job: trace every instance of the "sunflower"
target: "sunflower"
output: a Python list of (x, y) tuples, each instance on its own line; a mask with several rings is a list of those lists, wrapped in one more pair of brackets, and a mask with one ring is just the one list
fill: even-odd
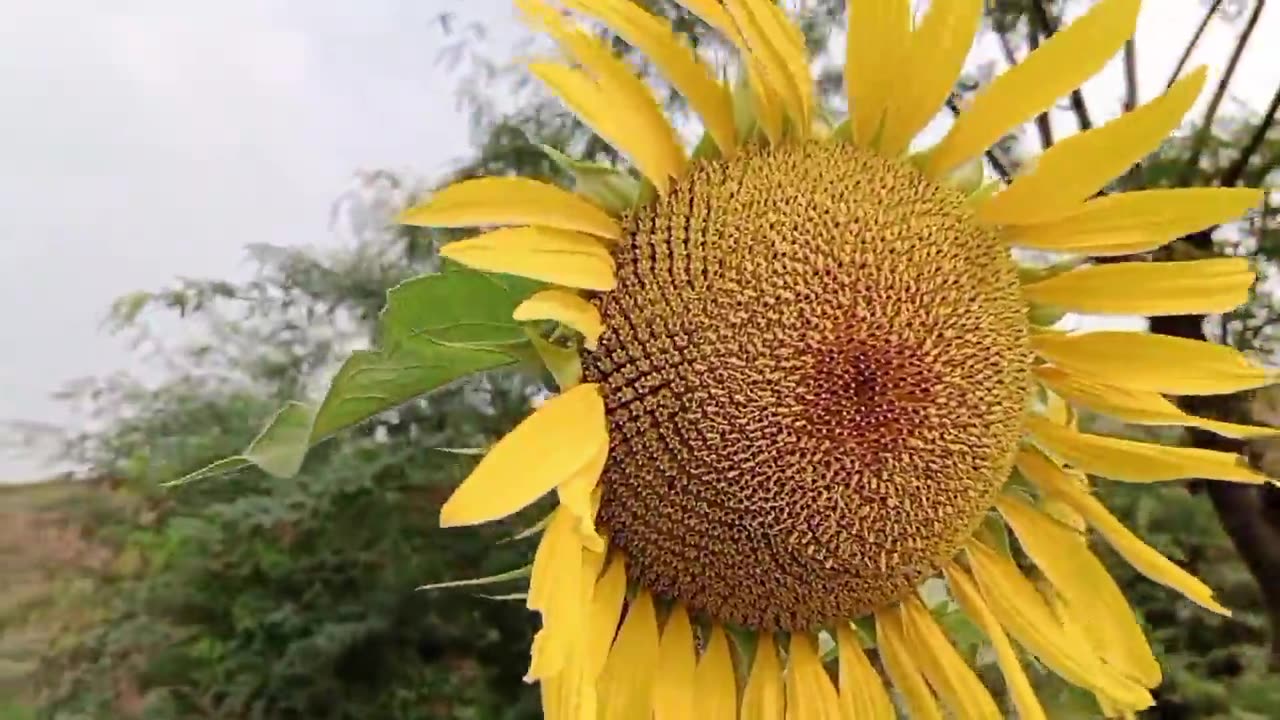
[[(1205, 83), (1204, 69), (1189, 73), (1152, 102), (1054, 145), (1011, 182), (986, 181), (981, 158), (990, 145), (1101, 70), (1135, 29), (1140, 0), (1103, 0), (977, 94), (935, 146), (911, 153), (911, 142), (946, 102), (982, 19), (981, 0), (936, 0), (916, 19), (907, 0), (850, 0), (846, 73), (848, 119), (830, 123), (818, 105), (801, 32), (771, 0), (677, 0), (737, 49), (736, 81), (725, 81), (664, 22), (627, 0), (516, 0), (524, 15), (559, 44), (566, 59), (531, 63), (528, 69), (631, 165), (630, 170), (561, 159), (578, 179), (574, 191), (521, 177), (483, 177), (450, 185), (402, 217), (415, 226), (492, 228), (444, 247), (443, 256), (476, 270), (522, 276), (542, 284), (513, 314), (532, 328), (560, 390), (492, 447), (441, 509), (442, 526), (467, 526), (506, 518), (554, 491), (559, 502), (543, 523), (530, 572), (527, 606), (541, 615), (527, 679), (539, 682), (548, 718), (893, 718), (897, 701), (914, 718), (999, 718), (1003, 712), (935, 615), (956, 608), (989, 642), (1019, 718), (1045, 718), (1022, 664), (1027, 657), (1095, 695), (1105, 715), (1127, 715), (1150, 704), (1162, 674), (1133, 611), (1085, 540), (1090, 527), (1138, 571), (1213, 612), (1226, 613), (1208, 587), (1135, 537), (1093, 497), (1086, 474), (1134, 484), (1198, 477), (1254, 484), (1267, 481), (1233, 454), (1156, 445), (1081, 432), (1074, 414), (1081, 407), (1133, 424), (1194, 426), (1238, 438), (1270, 431), (1188, 416), (1164, 396), (1235, 392), (1269, 383), (1274, 375), (1227, 347), (1137, 332), (1063, 332), (1054, 323), (1065, 312), (1142, 315), (1224, 312), (1244, 302), (1255, 277), (1243, 258), (1151, 263), (1116, 261), (1241, 214), (1262, 199), (1253, 189), (1174, 189), (1108, 194), (1102, 190), (1174, 131)], [(706, 132), (690, 154), (648, 85), (581, 21), (600, 22), (649, 58), (701, 119)], [(1014, 258), (1018, 247), (1056, 254), (1056, 264), (1022, 267)]]

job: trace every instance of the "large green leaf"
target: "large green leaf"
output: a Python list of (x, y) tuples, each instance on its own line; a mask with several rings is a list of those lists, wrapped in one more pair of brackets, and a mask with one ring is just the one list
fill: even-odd
[(220, 460), (174, 482), (181, 483), (232, 472), (254, 465), (276, 477), (290, 477), (299, 470), (309, 448), (335, 433), (472, 373), (504, 366), (536, 355), (522, 326), (510, 318), (516, 306), (541, 286), (535, 282), (510, 276), (490, 275), (450, 265), (443, 273), (420, 276), (391, 289), (379, 325), (380, 348), (354, 352), (338, 370), (319, 406), (291, 402), (278, 412), (242, 454)]

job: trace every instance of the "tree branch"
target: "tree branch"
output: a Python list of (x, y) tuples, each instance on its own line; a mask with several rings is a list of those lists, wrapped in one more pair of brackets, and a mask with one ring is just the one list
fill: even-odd
[[(985, 156), (988, 162), (1003, 182), (1007, 184), (1012, 182), (1012, 177), (1010, 172), (1007, 167), (996, 155), (993, 148), (988, 148), (985, 152)], [(960, 116), (961, 110), (953, 97), (946, 100), (946, 107), (952, 112), (953, 116)]]
[(1223, 0), (1213, 0), (1197, 29), (1186, 46), (1166, 85), (1166, 89), (1172, 86), (1183, 71), (1192, 53), (1200, 40), (1208, 25), (1221, 6)]
[(1124, 44), (1124, 62), (1125, 94), (1123, 108), (1126, 113), (1135, 109), (1138, 104), (1139, 93), (1137, 73), (1136, 46), (1135, 38), (1130, 38)]
[[(1070, 103), (1078, 122), (1079, 129), (1083, 131), (1093, 128), (1091, 117), (1081, 90), (1077, 88), (1070, 93)], [(1054, 20), (1046, 10), (1043, 0), (1034, 0), (1030, 4), (1032, 15), (1043, 30), (1046, 38), (1052, 37), (1058, 29)]]
[(1280, 110), (1280, 87), (1278, 85), (1269, 105), (1255, 130), (1241, 150), (1240, 155), (1224, 173), (1220, 180), (1219, 185), (1226, 187), (1233, 186), (1241, 182), (1249, 162), (1252, 157), (1262, 145)]
[(1235, 46), (1222, 76), (1206, 110), (1201, 126), (1193, 139), (1187, 162), (1183, 168), (1176, 185), (1185, 186), (1191, 182), (1197, 169), (1205, 147), (1212, 132), (1213, 122), (1246, 47), (1255, 29), (1266, 0), (1256, 0), (1253, 9)]

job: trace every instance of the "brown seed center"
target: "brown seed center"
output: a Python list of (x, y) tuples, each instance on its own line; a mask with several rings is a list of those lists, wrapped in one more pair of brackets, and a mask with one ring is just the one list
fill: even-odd
[(604, 388), (612, 440), (598, 522), (629, 560), (629, 575), (654, 592), (715, 620), (760, 630), (814, 630), (840, 618), (855, 618), (902, 596), (949, 558), (982, 518), (1008, 472), (1030, 383), (1026, 314), (1014, 266), (998, 237), (973, 223), (959, 194), (930, 182), (913, 169), (847, 144), (811, 144), (747, 150), (731, 161), (701, 162), (664, 197), (636, 211), (616, 252), (618, 288), (597, 301), (608, 328), (599, 349), (584, 356), (584, 375)]

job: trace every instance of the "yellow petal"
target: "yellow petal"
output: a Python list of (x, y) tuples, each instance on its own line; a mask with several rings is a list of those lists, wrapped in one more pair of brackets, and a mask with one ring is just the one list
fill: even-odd
[(977, 587), (958, 565), (953, 563), (946, 568), (946, 576), (953, 595), (963, 612), (988, 636), (1006, 683), (1007, 691), (1013, 700), (1020, 720), (1048, 720), (1046, 715), (1013, 647), (1003, 629), (983, 600)]
[(662, 670), (657, 673), (653, 700), (654, 720), (693, 720), (695, 658), (695, 642), (691, 625), (687, 614), (682, 606), (675, 605), (662, 631), (658, 654), (658, 667)]
[(1028, 651), (1054, 672), (1073, 684), (1102, 693), (1136, 707), (1149, 707), (1153, 701), (1146, 689), (1106, 669), (1080, 636), (1066, 633), (1051, 609), (1040, 594), (1011, 561), (979, 543), (971, 542), (965, 547), (982, 598), (998, 622)]
[(834, 686), (818, 655), (816, 637), (803, 633), (791, 633), (785, 681), (786, 695), (786, 720), (841, 720), (839, 700)]
[(1162, 96), (1104, 125), (1061, 140), (1040, 157), (1031, 171), (1017, 178), (1008, 189), (995, 195), (976, 209), (975, 218), (979, 223), (1003, 226), (1047, 222), (1061, 218), (1078, 209), (1083, 202), (1148, 154), (1154, 151), (1179, 124), (1198, 96), (1205, 82), (1206, 70), (1201, 68), (1177, 82)]
[(586, 639), (584, 653), (584, 676), (593, 683), (603, 670), (618, 627), (626, 595), (627, 583), (624, 559), (616, 553), (595, 584), (587, 620), (587, 628), (584, 634)]
[(783, 5), (767, 0), (760, 2), (756, 0), (760, 8), (772, 17), (773, 29), (769, 30), (767, 21), (762, 21), (771, 37), (778, 37), (776, 43), (800, 93), (809, 128), (822, 125), (822, 119), (814, 116), (814, 82), (809, 63), (806, 40), (799, 26), (788, 15)]
[(1250, 483), (1265, 483), (1269, 478), (1249, 467), (1242, 456), (1232, 453), (1192, 448), (1167, 446), (1081, 433), (1058, 425), (1032, 413), (1027, 417), (1026, 426), (1038, 445), (1050, 454), (1084, 472), (1120, 481), (1141, 483), (1203, 478)]
[(611, 290), (615, 287), (614, 262), (607, 249), (593, 238), (576, 232), (537, 227), (521, 227), (495, 230), (475, 237), (446, 244), (440, 249), (440, 255), (472, 268), (484, 271), (517, 275), (570, 287), (601, 291)]
[(747, 70), (748, 89), (755, 122), (769, 143), (775, 145), (781, 142), (783, 129), (784, 114), (782, 101), (766, 80), (760, 61), (752, 56), (744, 60)]
[(659, 673), (659, 640), (656, 615), (652, 597), (643, 590), (631, 603), (600, 677), (600, 707), (602, 720), (650, 720), (651, 716), (654, 684)]
[(698, 662), (694, 675), (695, 694), (694, 698), (695, 716), (703, 720), (714, 718), (737, 718), (737, 686), (732, 656), (724, 630), (717, 625), (713, 625), (707, 642), (707, 646)]
[(531, 662), (526, 681), (555, 677), (563, 671), (581, 640), (580, 619), (586, 609), (583, 605), (581, 572), (583, 563), (583, 551), (576, 535), (574, 518), (568, 512), (557, 511), (539, 543), (534, 559), (526, 606), (541, 613), (543, 626), (536, 636), (531, 652)]
[(627, 107), (625, 100), (601, 87), (584, 72), (562, 64), (538, 62), (529, 64), (529, 71), (550, 88), (572, 112), (609, 144), (628, 157), (661, 194), (666, 192), (670, 178), (682, 175), (684, 163), (682, 149), (671, 147), (672, 139), (644, 119), (648, 116), (616, 111), (618, 106)]
[(763, 0), (725, 0), (724, 5), (736, 24), (741, 40), (738, 48), (746, 56), (756, 61), (763, 78), (782, 103), (782, 109), (792, 120), (792, 126), (802, 137), (808, 134), (807, 112), (802, 94), (779, 46), (787, 42), (769, 11), (759, 5)]
[(1101, 331), (1078, 334), (1043, 332), (1032, 335), (1031, 346), (1040, 356), (1070, 373), (1115, 386), (1175, 395), (1201, 395), (1229, 393), (1261, 386), (1274, 382), (1274, 371), (1254, 365), (1239, 351), (1223, 345), (1162, 335), (1120, 331)]
[(576, 293), (562, 289), (551, 289), (537, 292), (521, 303), (513, 313), (513, 319), (522, 322), (538, 320), (552, 320), (568, 327), (583, 335), (585, 347), (590, 350), (596, 349), (598, 339), (603, 331), (603, 323), (598, 309), (590, 302)]
[(1248, 261), (1242, 258), (1219, 258), (1176, 262), (1133, 262), (1096, 265), (1072, 270), (1023, 287), (1025, 297), (1030, 302), (1079, 313), (1130, 315), (1168, 315), (1221, 313), (1234, 309), (1247, 301), (1255, 276)]
[(961, 114), (947, 135), (929, 156), (925, 171), (928, 176), (938, 178), (962, 163), (981, 154), (1011, 129), (1051, 106), (1061, 97), (1082, 85), (1084, 81), (1102, 69), (1134, 32), (1141, 0), (1102, 0), (1081, 17), (1044, 42), (1021, 63), (999, 76), (977, 93), (970, 107)]
[(895, 720), (896, 712), (879, 675), (866, 657), (855, 629), (849, 623), (838, 623), (837, 628), (837, 638), (839, 669), (839, 694), (846, 720)]
[(1239, 218), (1250, 208), (1261, 205), (1263, 194), (1262, 190), (1246, 188), (1189, 188), (1152, 190), (1120, 193), (1090, 200), (1071, 213), (1052, 222), (1003, 228), (1002, 234), (1010, 244), (1050, 251), (1103, 256), (1136, 253), (1159, 247), (1178, 237)]
[(859, 0), (848, 4), (849, 12), (845, 76), (846, 96), (850, 106), (850, 129), (854, 142), (870, 147), (876, 139), (900, 78), (894, 70), (901, 67), (909, 46), (912, 19), (910, 0)]
[(935, 0), (929, 6), (919, 25), (911, 35), (904, 67), (891, 73), (897, 76), (880, 146), (881, 151), (890, 156), (896, 156), (905, 151), (911, 141), (939, 111), (952, 91), (971, 47), (982, 15), (983, 5), (982, 0)]
[(1076, 617), (1089, 619), (1082, 629), (1090, 643), (1105, 661), (1127, 677), (1149, 688), (1160, 684), (1161, 670), (1130, 606), (1114, 580), (1090, 550), (1081, 535), (1050, 518), (1018, 498), (1007, 496), (996, 499), (997, 508), (1017, 537), (1020, 545), (1050, 581)]
[(901, 617), (907, 637), (912, 643), (918, 664), (929, 684), (955, 717), (1000, 719), (1002, 715), (989, 692), (965, 660), (954, 648), (927, 608), (915, 596), (908, 596), (901, 605)]
[(1116, 552), (1139, 572), (1148, 578), (1180, 593), (1193, 602), (1221, 615), (1230, 615), (1230, 611), (1217, 602), (1210, 587), (1181, 568), (1145, 543), (1130, 531), (1081, 485), (1066, 472), (1038, 452), (1024, 447), (1017, 455), (1017, 469), (1042, 492), (1068, 505), (1083, 517), (1087, 523), (1103, 536)]
[(904, 698), (913, 720), (942, 720), (942, 713), (923, 675), (913, 659), (921, 649), (919, 645), (913, 645), (907, 636), (900, 607), (894, 606), (876, 610), (875, 616), (877, 644), (882, 662), (894, 686)]
[(754, 658), (742, 699), (741, 720), (778, 720), (783, 717), (784, 699), (782, 680), (782, 671), (774, 641), (770, 634), (766, 633), (758, 637)]
[(1280, 434), (1280, 428), (1254, 426), (1217, 421), (1187, 414), (1159, 393), (1111, 386), (1076, 376), (1052, 366), (1038, 366), (1032, 370), (1038, 381), (1055, 394), (1072, 403), (1129, 423), (1144, 425), (1168, 425), (1197, 427), (1231, 438), (1265, 437)]
[(404, 211), (399, 219), (403, 224), (432, 227), (466, 227), (496, 225), (534, 225), (586, 233), (609, 239), (621, 238), (621, 228), (615, 219), (585, 198), (553, 185), (523, 177), (485, 177), (458, 182), (434, 193), (428, 201)]
[(706, 65), (699, 60), (697, 54), (682, 41), (667, 25), (628, 0), (562, 0), (565, 6), (600, 19), (629, 43), (644, 52), (700, 117), (724, 156), (731, 157), (737, 146), (737, 135), (730, 96)]
[(597, 385), (583, 384), (549, 400), (523, 421), (492, 448), (446, 502), (441, 511), (441, 526), (448, 527), (479, 524), (508, 516), (524, 508), (570, 477), (597, 454), (600, 447), (608, 443), (603, 401)]
[(608, 445), (600, 447), (595, 455), (570, 478), (556, 488), (563, 511), (575, 518), (578, 535), (578, 539), (584, 546), (595, 552), (602, 552), (605, 547), (605, 540), (596, 530), (595, 521), (599, 505), (600, 493), (597, 488), (601, 474), (607, 460)]

